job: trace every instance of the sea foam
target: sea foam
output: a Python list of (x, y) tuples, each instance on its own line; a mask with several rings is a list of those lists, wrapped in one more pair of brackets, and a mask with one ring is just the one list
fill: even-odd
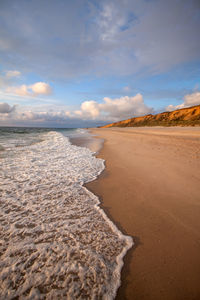
[(90, 150), (71, 145), (67, 137), (58, 132), (52, 132), (44, 133), (41, 137), (42, 142), (21, 148), (17, 147), (11, 155), (1, 159), (0, 218), (1, 229), (0, 234), (0, 299), (65, 299), (113, 299), (120, 284), (120, 273), (123, 263), (122, 258), (133, 243), (132, 238), (122, 234), (108, 218), (102, 209), (98, 206), (99, 202), (98, 198), (84, 187), (84, 183), (94, 180), (104, 169), (104, 160), (96, 158)]

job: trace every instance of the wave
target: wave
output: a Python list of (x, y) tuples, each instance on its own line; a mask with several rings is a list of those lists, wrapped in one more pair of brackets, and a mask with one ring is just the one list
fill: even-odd
[(47, 132), (43, 137), (43, 141), (38, 144), (27, 146), (22, 151), (16, 147), (15, 155), (3, 159), (3, 169), (0, 174), (2, 183), (0, 200), (1, 214), (0, 219), (2, 228), (0, 235), (1, 242), (0, 247), (1, 256), (0, 269), (0, 291), (1, 299), (11, 299), (15, 297), (22, 299), (113, 299), (120, 284), (120, 273), (123, 262), (123, 257), (133, 243), (132, 238), (122, 234), (108, 218), (102, 209), (98, 206), (99, 202), (98, 198), (84, 187), (84, 183), (94, 180), (104, 169), (104, 160), (96, 158), (90, 150), (71, 145), (67, 137), (58, 132)]

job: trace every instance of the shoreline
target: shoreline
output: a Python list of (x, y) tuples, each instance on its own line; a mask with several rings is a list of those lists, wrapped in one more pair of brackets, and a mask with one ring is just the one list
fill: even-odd
[(200, 295), (199, 281), (200, 277), (200, 222), (199, 218), (200, 212), (199, 189), (200, 169), (200, 128), (177, 128), (134, 128), (92, 129), (92, 133), (96, 134), (105, 140), (104, 145), (98, 156), (106, 160), (106, 171), (95, 180), (87, 184), (87, 188), (100, 198), (101, 206), (108, 216), (124, 234), (132, 236), (137, 245), (128, 252), (124, 259), (124, 266), (121, 273), (122, 284), (118, 290), (116, 299), (139, 300), (143, 299), (147, 300), (164, 299), (168, 300), (199, 299)]
[(95, 156), (97, 156), (103, 147), (104, 141), (104, 140), (95, 136), (91, 135), (92, 136), (76, 137), (69, 137), (70, 142), (74, 145), (81, 147), (85, 147), (90, 149), (91, 151), (95, 153)]
[[(129, 235), (122, 226), (119, 221), (115, 220), (110, 212), (109, 207), (106, 207), (103, 203), (103, 199), (101, 195), (97, 193), (95, 189), (89, 185), (93, 182), (96, 182), (97, 180), (106, 178), (109, 174), (106, 167), (106, 160), (105, 162), (105, 168), (97, 178), (91, 182), (87, 183), (83, 185), (85, 187), (96, 196), (97, 196), (100, 202), (98, 206), (104, 211), (106, 215), (110, 220), (117, 228), (123, 235), (129, 236), (133, 239), (133, 243), (132, 248), (128, 249), (122, 260), (123, 260), (123, 265), (121, 270), (120, 279), (121, 283), (117, 291), (115, 299), (118, 300), (127, 300), (125, 293), (127, 283), (126, 282), (127, 275), (130, 271), (130, 262), (133, 258), (134, 252), (136, 248), (140, 245), (139, 237)], [(91, 151), (95, 152), (95, 156), (98, 158), (102, 158), (101, 152), (103, 151), (105, 140), (101, 138), (96, 134), (89, 137), (91, 138), (85, 137), (82, 138), (78, 137), (74, 138), (70, 138), (70, 142), (74, 145), (81, 147), (85, 147), (90, 149)]]
[[(124, 293), (126, 285), (125, 280), (126, 276), (129, 271), (128, 269), (129, 267), (129, 262), (132, 258), (133, 252), (135, 249), (139, 244), (138, 239), (139, 241), (139, 238), (134, 236), (135, 237), (128, 235), (128, 234), (124, 229), (119, 222), (114, 219), (109, 210), (109, 208), (104, 205), (102, 196), (98, 194), (90, 187), (90, 183), (95, 182), (101, 178), (102, 179), (108, 176), (110, 176), (109, 175), (106, 168), (106, 161), (104, 161), (105, 166), (104, 170), (100, 173), (96, 179), (83, 185), (84, 187), (96, 196), (97, 196), (99, 200), (99, 205), (98, 203), (99, 208), (101, 208), (107, 217), (113, 224), (121, 234), (132, 238), (133, 244), (126, 252), (124, 256), (122, 258), (122, 266), (120, 274), (120, 284), (116, 292), (116, 295), (114, 299), (119, 300), (121, 299), (126, 300), (125, 293)], [(78, 146), (79, 147), (85, 147), (90, 149), (94, 154), (97, 158), (102, 158), (101, 153), (104, 147), (105, 140), (99, 137), (98, 135), (94, 134), (90, 131), (91, 135), (91, 137), (84, 137), (82, 138), (78, 137), (74, 138), (70, 138), (70, 142), (74, 145)]]
[[(96, 192), (96, 189), (90, 186), (91, 182), (88, 183), (84, 185), (90, 192), (91, 192), (97, 196), (100, 202), (98, 206), (102, 209), (110, 220), (117, 228), (123, 235), (132, 237), (133, 243), (133, 244), (131, 248), (127, 250), (127, 251), (122, 260), (123, 260), (123, 264), (120, 275), (120, 279), (121, 283), (119, 287), (118, 286), (117, 294), (115, 298), (115, 300), (128, 300), (128, 299), (125, 294), (127, 284), (126, 279), (130, 272), (130, 263), (133, 258), (134, 254), (134, 252), (139, 245), (140, 245), (140, 241), (139, 237), (133, 236), (129, 234), (126, 231), (122, 226), (120, 222), (115, 219), (114, 218), (110, 211), (109, 207), (105, 206), (102, 196)], [(107, 176), (109, 176), (105, 168), (104, 170), (98, 177), (95, 181), (99, 179), (103, 179)]]
[[(114, 218), (109, 209), (109, 207), (104, 206), (103, 198), (100, 194), (96, 192), (96, 189), (91, 186), (91, 183), (93, 183), (99, 180), (100, 179), (104, 180), (103, 179), (110, 175), (109, 174), (108, 170), (107, 172), (106, 163), (106, 159), (105, 162), (105, 168), (102, 172), (96, 179), (91, 182), (85, 184), (84, 185), (87, 189), (98, 197), (99, 201), (100, 202), (98, 206), (104, 211), (107, 216), (111, 221), (123, 235), (129, 236), (133, 239), (133, 244), (131, 248), (127, 250), (127, 251), (122, 260), (123, 264), (120, 275), (120, 279), (121, 283), (119, 287), (118, 288), (116, 295), (115, 300), (128, 300), (128, 299), (125, 294), (127, 284), (126, 280), (128, 275), (130, 272), (130, 262), (133, 258), (134, 252), (136, 248), (140, 245), (140, 242), (139, 237), (129, 235), (126, 231), (122, 226), (120, 222), (115, 219)], [(77, 139), (72, 140), (71, 142), (78, 146), (83, 147), (88, 147), (92, 152), (94, 148), (90, 142), (88, 143), (86, 140), (77, 138)], [(96, 134), (92, 136), (92, 138), (95, 145), (95, 140), (102, 140), (101, 145), (101, 146), (98, 150), (95, 155), (98, 158), (102, 158), (102, 154), (104, 146), (106, 140), (101, 138)], [(92, 132), (93, 128), (90, 132), (91, 134)]]
[[(123, 265), (121, 270), (120, 279), (121, 283), (117, 291), (116, 295), (115, 300), (128, 300), (128, 299), (125, 294), (127, 284), (126, 281), (127, 277), (130, 272), (130, 262), (133, 258), (134, 252), (136, 248), (140, 245), (140, 242), (139, 237), (133, 236), (129, 234), (126, 231), (122, 226), (120, 222), (115, 219), (111, 213), (109, 207), (105, 206), (103, 198), (101, 194), (97, 192), (95, 187), (94, 186), (90, 184), (99, 180), (99, 179), (103, 180), (107, 177), (109, 176), (109, 172), (107, 171), (106, 164), (106, 160), (105, 163), (105, 168), (102, 172), (94, 181), (84, 184), (84, 185), (87, 189), (98, 197), (100, 204), (99, 202), (99, 207), (104, 211), (107, 216), (111, 221), (123, 235), (129, 236), (133, 239), (133, 244), (131, 248), (127, 250), (127, 251), (122, 260), (123, 260)], [(102, 153), (104, 145), (104, 143), (102, 147), (99, 151), (95, 156), (98, 158), (102, 158), (101, 152)], [(94, 137), (97, 139), (100, 137), (96, 136)], [(79, 146), (81, 146), (80, 143)]]

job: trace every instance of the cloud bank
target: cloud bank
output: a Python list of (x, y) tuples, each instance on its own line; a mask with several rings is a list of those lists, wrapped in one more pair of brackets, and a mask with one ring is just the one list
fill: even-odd
[[(143, 98), (141, 94), (137, 94), (131, 97), (126, 96), (119, 98), (112, 99), (107, 97), (105, 97), (101, 103), (93, 100), (88, 101), (84, 101), (81, 105), (79, 110), (71, 111), (63, 109), (61, 110), (57, 107), (53, 110), (38, 111), (34, 111), (33, 108), (27, 109), (18, 106), (17, 109), (11, 107), (6, 103), (0, 104), (1, 112), (1, 123), (2, 125), (9, 122), (13, 124), (34, 124), (38, 126), (48, 124), (56, 124), (60, 126), (69, 126), (69, 124), (81, 124), (75, 126), (79, 126), (82, 124), (92, 124), (92, 126), (103, 124), (128, 118), (136, 116), (144, 115), (153, 112), (153, 109), (145, 104)], [(9, 114), (12, 110), (13, 114)]]
[[(48, 108), (48, 104), (43, 110), (38, 107), (33, 108), (33, 107), (11, 106), (7, 103), (0, 103), (0, 125), (40, 126), (71, 127), (83, 127), (103, 125), (104, 124), (134, 117), (146, 115), (155, 112), (152, 107), (146, 106), (142, 95), (138, 93), (134, 96), (125, 96), (113, 99), (106, 97), (100, 102), (90, 100), (82, 102), (79, 110), (73, 110), (65, 109), (65, 107), (59, 108), (59, 106), (52, 106)], [(200, 91), (195, 92), (184, 96), (183, 103), (175, 106), (170, 105), (165, 109), (168, 111), (196, 105), (200, 105)], [(38, 88), (40, 93), (40, 85), (36, 88)]]

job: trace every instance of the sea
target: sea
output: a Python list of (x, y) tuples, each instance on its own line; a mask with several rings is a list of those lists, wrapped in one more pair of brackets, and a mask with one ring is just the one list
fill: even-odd
[(72, 145), (70, 138), (87, 136), (91, 133), (84, 129), (61, 129), (0, 127), (0, 299), (114, 299), (121, 282), (120, 276), (123, 263), (123, 257), (133, 244), (132, 238), (123, 234), (107, 216), (100, 206), (98, 197), (85, 188), (84, 184), (97, 178), (105, 167), (104, 160), (95, 157), (95, 153), (86, 148)]

